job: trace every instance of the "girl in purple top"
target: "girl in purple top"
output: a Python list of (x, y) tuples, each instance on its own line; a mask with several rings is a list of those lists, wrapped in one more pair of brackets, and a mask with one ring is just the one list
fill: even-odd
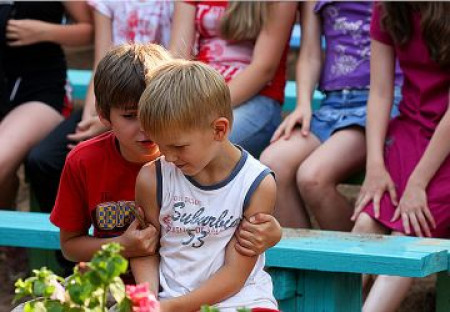
[[(370, 98), (368, 105), (367, 145), (368, 149), (367, 174), (359, 196), (353, 217), (356, 221), (354, 232), (367, 232), (398, 235), (407, 235), (450, 238), (450, 143), (448, 136), (450, 125), (449, 93), (450, 89), (450, 27), (448, 20), (450, 13), (450, 3), (440, 2), (412, 3), (386, 3), (375, 6), (371, 28), (372, 44), (372, 76)], [(412, 278), (406, 278), (378, 275), (364, 305), (364, 311), (396, 311), (413, 281)], [(396, 56), (399, 60), (405, 79), (402, 89), (403, 99), (399, 106), (400, 115), (389, 123), (389, 112), (393, 95), (394, 75), (394, 60)]]
[[(363, 169), (366, 154), (364, 130), (366, 119), (366, 106), (370, 81), (370, 39), (369, 32), (372, 9), (372, 2), (333, 2), (327, 1), (311, 2), (301, 3), (302, 42), (297, 67), (297, 108), (284, 121), (272, 137), (272, 144), (261, 154), (261, 161), (270, 167), (276, 173), (279, 192), (276, 213), (282, 225), (292, 227), (311, 227), (309, 217), (304, 208), (304, 202), (311, 208), (321, 228), (333, 230), (349, 230), (353, 227), (350, 219), (353, 209), (350, 203), (337, 191), (336, 186), (353, 174)], [(312, 112), (311, 105), (311, 95), (319, 82), (319, 88), (327, 95), (318, 111)], [(321, 34), (326, 38), (325, 58), (322, 58), (321, 43)], [(401, 74), (396, 74), (396, 85), (401, 84)]]

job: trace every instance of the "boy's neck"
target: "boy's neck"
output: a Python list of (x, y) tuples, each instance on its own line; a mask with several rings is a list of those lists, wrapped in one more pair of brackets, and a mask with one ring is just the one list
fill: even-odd
[(240, 160), (243, 152), (229, 141), (227, 139), (221, 146), (218, 151), (217, 155), (212, 160), (201, 172), (194, 177), (192, 177), (196, 182), (202, 185), (213, 185), (218, 183), (226, 179), (232, 172)]

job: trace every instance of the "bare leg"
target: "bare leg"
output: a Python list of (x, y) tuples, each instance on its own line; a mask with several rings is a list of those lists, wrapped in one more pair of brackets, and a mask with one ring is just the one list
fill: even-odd
[[(389, 233), (388, 229), (383, 226), (370, 217), (369, 215), (363, 212), (359, 216), (355, 223), (355, 225), (352, 230), (352, 233), (364, 233), (385, 234)], [(370, 290), (370, 286), (371, 286), (370, 282), (375, 278), (370, 275), (364, 274), (362, 282), (363, 292), (363, 297), (367, 296)]]
[(306, 137), (302, 136), (299, 130), (295, 130), (289, 140), (281, 139), (273, 143), (266, 148), (261, 155), (260, 160), (274, 171), (277, 183), (277, 197), (275, 215), (283, 227), (306, 228), (310, 228), (311, 226), (308, 214), (306, 212), (295, 183), (296, 178), (295, 174), (302, 161), (315, 149), (320, 145), (319, 140), (312, 134)]
[(297, 173), (297, 182), (300, 193), (307, 206), (310, 207), (321, 228), (328, 230), (351, 231), (353, 224), (350, 219), (353, 212), (353, 207), (349, 202), (337, 189), (337, 185), (348, 177), (364, 168), (366, 152), (365, 145), (365, 137), (363, 131), (358, 128), (352, 128), (339, 131), (333, 135), (310, 155), (301, 165)]
[(16, 172), (21, 163), (30, 149), (42, 139), (59, 123), (63, 120), (62, 116), (55, 110), (47, 105), (39, 102), (29, 102), (19, 106), (10, 112), (0, 123), (0, 146), (3, 146), (0, 150), (0, 207), (10, 207), (14, 204), (15, 194), (17, 190), (18, 182)]
[[(392, 312), (397, 311), (407, 294), (415, 279), (408, 277), (391, 276), (383, 275), (377, 276), (375, 281), (364, 304), (363, 309), (364, 312)], [(403, 233), (393, 232), (392, 235), (404, 235)]]

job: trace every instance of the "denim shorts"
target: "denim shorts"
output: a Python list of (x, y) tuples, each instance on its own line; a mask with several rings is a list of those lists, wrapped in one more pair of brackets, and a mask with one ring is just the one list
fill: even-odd
[[(344, 90), (324, 92), (326, 96), (318, 110), (313, 112), (311, 123), (311, 132), (322, 142), (326, 141), (331, 135), (337, 131), (354, 126), (360, 127), (364, 129), (366, 126), (366, 107), (369, 94), (369, 90), (352, 89), (344, 89)], [(391, 118), (398, 115), (398, 105), (401, 99), (401, 93), (400, 88), (395, 88), (394, 97), (394, 104), (391, 113)]]
[(241, 105), (233, 109), (233, 114), (234, 120), (232, 130), (230, 136), (230, 141), (242, 147), (255, 157), (258, 157), (264, 148), (269, 145), (271, 137), (281, 122), (281, 106), (279, 102), (271, 98), (262, 95), (258, 95), (245, 102)]

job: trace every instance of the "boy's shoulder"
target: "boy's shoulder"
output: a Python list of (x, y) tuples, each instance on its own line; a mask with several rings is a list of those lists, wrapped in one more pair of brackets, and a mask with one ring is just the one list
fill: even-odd
[(66, 162), (80, 162), (95, 163), (107, 160), (107, 159), (111, 158), (112, 153), (116, 152), (115, 142), (115, 138), (114, 134), (110, 131), (80, 143), (68, 154)]

